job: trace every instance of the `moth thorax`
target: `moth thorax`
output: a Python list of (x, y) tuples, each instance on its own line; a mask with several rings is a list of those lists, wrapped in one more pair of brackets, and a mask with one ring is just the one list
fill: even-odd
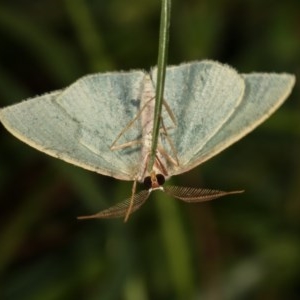
[(146, 149), (151, 149), (152, 143), (152, 134), (153, 133), (149, 132), (144, 136), (144, 142), (143, 140), (144, 146)]

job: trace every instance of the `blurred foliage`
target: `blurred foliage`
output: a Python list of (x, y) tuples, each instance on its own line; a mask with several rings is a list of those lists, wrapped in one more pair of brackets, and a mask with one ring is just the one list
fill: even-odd
[[(172, 179), (176, 184), (229, 190), (243, 188), (246, 193), (197, 205), (179, 203), (158, 192), (125, 224), (120, 220), (97, 220), (82, 222), (76, 220), (75, 216), (98, 211), (127, 197), (131, 190), (131, 183), (119, 181), (83, 170), (45, 155), (16, 140), (1, 127), (0, 138), (0, 215), (0, 298), (5, 300), (108, 299), (205, 299), (299, 299), (300, 286), (300, 93), (298, 83), (291, 97), (275, 115), (247, 137), (210, 161), (188, 173)], [(142, 68), (147, 70), (156, 63), (160, 7), (160, 1), (146, 0), (50, 0), (2, 0), (0, 6), (0, 105), (5, 106), (35, 95), (67, 86), (79, 77), (88, 73)], [(169, 62), (175, 64), (186, 61), (210, 58), (232, 65), (241, 72), (262, 71), (291, 72), (300, 78), (300, 0), (277, 1), (273, 0), (173, 0)]]

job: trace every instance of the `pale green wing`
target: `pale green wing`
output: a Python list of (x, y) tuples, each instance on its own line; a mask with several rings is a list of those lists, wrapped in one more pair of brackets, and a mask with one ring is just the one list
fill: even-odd
[[(0, 111), (0, 118), (5, 127), (19, 139), (43, 152), (89, 170), (124, 180), (134, 180), (140, 161), (140, 150), (128, 148), (116, 151), (111, 151), (110, 146), (124, 127), (137, 113), (139, 109), (139, 100), (144, 73), (140, 71), (127, 73), (113, 73), (89, 75), (80, 79), (65, 90), (51, 93), (25, 101), (5, 108)], [(124, 140), (128, 142), (137, 138), (141, 132), (140, 125), (136, 124), (132, 129), (125, 133)]]
[(255, 73), (251, 74), (241, 74), (245, 81), (246, 87), (243, 99), (241, 103), (224, 125), (213, 135), (201, 149), (192, 156), (189, 157), (190, 161), (180, 170), (175, 171), (172, 175), (179, 174), (189, 170), (209, 159), (240, 139), (254, 129), (271, 115), (285, 100), (291, 92), (295, 82), (295, 77), (289, 74), (261, 73)]
[[(244, 80), (235, 70), (228, 66), (212, 61), (200, 61), (167, 68), (166, 75), (164, 99), (169, 105), (177, 121), (177, 127), (167, 132), (173, 142), (179, 161), (179, 167), (169, 164), (168, 171), (169, 175), (179, 174), (188, 170), (197, 165), (199, 158), (195, 156), (227, 121), (241, 102), (244, 92)], [(155, 84), (156, 78), (156, 69), (153, 70), (152, 77)], [(167, 144), (163, 146), (169, 150)], [(164, 113), (163, 119), (166, 118)]]

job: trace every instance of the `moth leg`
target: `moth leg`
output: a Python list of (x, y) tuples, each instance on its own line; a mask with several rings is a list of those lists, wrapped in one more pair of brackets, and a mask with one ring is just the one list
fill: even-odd
[(164, 124), (163, 119), (161, 119), (162, 133), (166, 138), (168, 142), (172, 152), (172, 154), (174, 157), (174, 158), (167, 154), (163, 147), (158, 147), (160, 152), (166, 157), (168, 161), (177, 166), (179, 165), (179, 160), (177, 154), (177, 152), (173, 143), (172, 140), (168, 134), (167, 129)]
[(110, 148), (112, 151), (124, 149), (124, 148), (133, 147), (131, 146), (142, 144), (142, 140), (135, 140), (128, 142), (118, 145), (115, 146)]
[(132, 192), (132, 194), (128, 208), (126, 212), (125, 219), (124, 217), (124, 222), (127, 222), (132, 211), (132, 210), (134, 203), (134, 198), (136, 190), (137, 180), (135, 179), (133, 183)]
[[(111, 150), (116, 150), (121, 148), (118, 148), (118, 144), (116, 147), (115, 145), (121, 137), (126, 131), (130, 129), (130, 128), (140, 117), (143, 111), (151, 100), (153, 100), (153, 98), (151, 98), (151, 99), (147, 101), (137, 114), (123, 129), (118, 135), (116, 139), (114, 141), (110, 147)], [(123, 148), (125, 148), (124, 146)]]
[(175, 117), (170, 107), (166, 101), (164, 99), (163, 103), (164, 107), (165, 107), (167, 112), (175, 126), (177, 126), (176, 118)]
[(179, 166), (179, 162), (178, 161), (176, 156), (176, 159), (175, 159), (167, 153), (163, 147), (159, 145), (158, 144), (158, 149), (161, 154), (166, 158), (168, 162), (176, 166)]

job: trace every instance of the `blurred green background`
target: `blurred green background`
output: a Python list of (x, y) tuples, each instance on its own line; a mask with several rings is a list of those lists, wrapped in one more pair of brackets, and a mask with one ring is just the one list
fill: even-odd
[[(160, 193), (154, 193), (143, 208), (133, 215), (127, 224), (120, 220), (107, 220), (77, 221), (75, 216), (96, 212), (131, 195), (131, 183), (119, 181), (83, 170), (43, 154), (18, 141), (0, 126), (0, 299), (10, 300), (99, 299), (205, 299), (300, 299), (300, 87), (297, 83), (292, 95), (276, 114), (251, 134), (216, 157), (190, 172), (172, 179), (174, 184), (227, 190), (246, 189), (246, 193), (216, 200), (209, 203), (190, 205), (171, 199)], [(0, 6), (0, 107), (15, 103), (23, 99), (67, 86), (78, 78), (88, 73), (142, 68), (147, 70), (156, 63), (160, 8), (160, 1), (148, 0), (2, 0)], [(269, 0), (173, 0), (169, 64), (208, 58), (230, 64), (241, 72), (262, 71), (291, 72), (300, 78), (300, 0), (275, 1)]]

